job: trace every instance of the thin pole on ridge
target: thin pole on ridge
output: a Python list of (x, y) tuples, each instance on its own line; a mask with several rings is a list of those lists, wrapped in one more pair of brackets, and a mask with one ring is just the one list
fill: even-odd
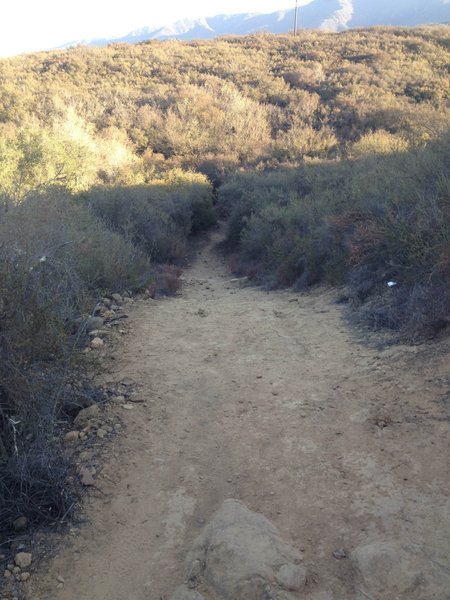
[(295, 4), (294, 19), (294, 36), (298, 35), (297, 34), (298, 15), (298, 0), (296, 0)]

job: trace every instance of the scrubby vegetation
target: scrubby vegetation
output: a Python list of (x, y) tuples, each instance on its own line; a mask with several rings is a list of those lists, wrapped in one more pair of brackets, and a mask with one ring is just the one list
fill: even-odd
[(154, 283), (161, 263), (178, 266), (185, 254), (187, 237), (213, 224), (213, 186), (223, 215), (228, 218), (228, 242), (237, 268), (268, 287), (293, 286), (300, 290), (320, 282), (345, 285), (355, 319), (366, 326), (394, 329), (401, 338), (413, 341), (433, 334), (448, 323), (450, 312), (450, 256), (449, 27), (416, 29), (371, 29), (336, 34), (305, 32), (299, 37), (262, 35), (187, 43), (172, 41), (40, 53), (0, 61), (0, 513), (1, 531), (7, 532), (15, 518), (25, 514), (32, 522), (65, 514), (72, 501), (65, 483), (67, 467), (55, 431), (60, 420), (95, 398), (88, 364), (79, 351), (83, 344), (83, 321), (101, 295), (159, 285)]
[(270, 287), (293, 286), (301, 291), (316, 283), (346, 284), (354, 318), (360, 323), (376, 329), (387, 328), (397, 331), (403, 339), (412, 341), (432, 335), (447, 325), (450, 314), (450, 138), (448, 134), (423, 148), (388, 154), (372, 154), (335, 162), (311, 162), (297, 168), (285, 168), (263, 174), (241, 174), (221, 187), (220, 202), (229, 219), (228, 242), (231, 248), (238, 249), (237, 269)]
[(0, 108), (2, 173), (0, 188), (20, 198), (35, 186), (57, 181), (75, 190), (86, 189), (95, 183), (141, 184), (152, 180), (161, 170), (177, 167), (198, 169), (217, 180), (239, 167), (262, 167), (284, 163), (296, 164), (306, 158), (338, 158), (363, 136), (381, 131), (383, 135), (369, 140), (373, 150), (377, 144), (385, 150), (426, 143), (449, 125), (448, 66), (449, 27), (414, 29), (381, 29), (350, 31), (339, 35), (305, 31), (300, 38), (265, 35), (185, 43), (174, 41), (112, 46), (105, 48), (79, 48), (14, 58), (0, 61)]
[(154, 185), (129, 188), (95, 188), (80, 195), (53, 188), (26, 196), (20, 203), (6, 203), (1, 212), (0, 238), (0, 534), (9, 532), (17, 517), (26, 516), (30, 525), (66, 515), (74, 503), (71, 488), (66, 483), (69, 465), (65, 458), (58, 432), (64, 429), (64, 421), (76, 415), (77, 411), (100, 398), (100, 393), (91, 382), (92, 371), (98, 365), (81, 353), (87, 339), (86, 323), (100, 296), (114, 292), (137, 292), (146, 289), (171, 293), (176, 290), (176, 278), (162, 281), (158, 267), (159, 263), (181, 264), (185, 256), (187, 235), (208, 225), (211, 217), (212, 188), (203, 175), (169, 173)]

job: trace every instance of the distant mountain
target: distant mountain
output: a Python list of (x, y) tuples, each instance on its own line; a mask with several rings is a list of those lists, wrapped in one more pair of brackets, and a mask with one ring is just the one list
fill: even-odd
[[(350, 28), (381, 25), (390, 26), (411, 26), (434, 23), (447, 23), (450, 19), (450, 0), (313, 0), (311, 3), (298, 9), (298, 28), (318, 29), (340, 31)], [(161, 28), (145, 27), (119, 38), (111, 39), (98, 39), (75, 42), (79, 44), (102, 46), (114, 42), (134, 43), (154, 39), (160, 40), (171, 39), (189, 40), (196, 39), (207, 39), (225, 35), (244, 35), (262, 31), (274, 33), (288, 33), (293, 29), (294, 9), (265, 14), (251, 13), (228, 15), (220, 15), (208, 18), (185, 19)], [(75, 44), (70, 42), (66, 47)]]
[(353, 8), (353, 15), (349, 25), (351, 27), (363, 27), (377, 25), (408, 26), (412, 26), (424, 24), (429, 24), (444, 23), (450, 21), (450, 0), (352, 0)]

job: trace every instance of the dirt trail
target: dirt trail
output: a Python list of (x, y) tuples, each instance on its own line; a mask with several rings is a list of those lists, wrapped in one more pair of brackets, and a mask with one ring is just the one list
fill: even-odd
[[(107, 409), (121, 412), (128, 430), (106, 449), (104, 468), (97, 480), (101, 494), (93, 494), (87, 505), (87, 522), (49, 566), (48, 573), (32, 576), (28, 590), (32, 600), (166, 600), (183, 580), (183, 562), (194, 538), (225, 498), (235, 498), (269, 518), (296, 547), (303, 550), (311, 576), (305, 597), (317, 600), (362, 600), (367, 596), (356, 587), (349, 559), (336, 560), (331, 553), (340, 547), (349, 550), (369, 540), (395, 539), (412, 548), (433, 571), (433, 581), (428, 581), (426, 597), (420, 587), (407, 597), (444, 600), (450, 587), (449, 497), (448, 346), (376, 350), (357, 343), (352, 337), (330, 292), (318, 291), (299, 297), (289, 292), (265, 292), (236, 282), (215, 249), (216, 233), (187, 270), (182, 295), (173, 299), (131, 305), (129, 312), (132, 331), (118, 351), (114, 379), (134, 379), (145, 402), (126, 412), (118, 404)], [(63, 576), (64, 586), (57, 589), (57, 576)]]

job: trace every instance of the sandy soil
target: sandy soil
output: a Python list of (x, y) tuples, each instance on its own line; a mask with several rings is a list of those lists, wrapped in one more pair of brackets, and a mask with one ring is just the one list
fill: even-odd
[(133, 379), (144, 402), (127, 411), (116, 403), (107, 410), (121, 412), (127, 431), (107, 447), (103, 469), (97, 476), (98, 493), (92, 493), (86, 507), (87, 521), (44, 570), (31, 576), (26, 593), (32, 600), (166, 600), (183, 580), (185, 557), (198, 533), (225, 498), (235, 498), (269, 518), (295, 547), (302, 549), (311, 575), (305, 597), (316, 600), (363, 600), (369, 596), (357, 586), (349, 559), (333, 558), (335, 549), (350, 550), (370, 540), (395, 540), (415, 550), (434, 577), (407, 598), (450, 599), (449, 374), (449, 343), (378, 350), (357, 341), (348, 329), (330, 291), (316, 291), (299, 297), (291, 292), (268, 293), (235, 280), (214, 248), (218, 233), (200, 251), (185, 275), (182, 295), (172, 299), (129, 306), (131, 332), (117, 352), (112, 380)]

